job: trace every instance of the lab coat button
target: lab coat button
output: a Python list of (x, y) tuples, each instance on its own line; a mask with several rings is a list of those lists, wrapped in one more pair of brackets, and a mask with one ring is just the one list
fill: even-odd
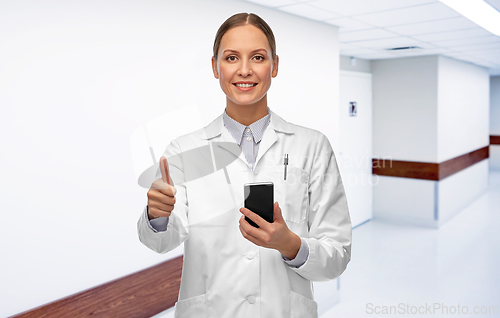
[(254, 304), (256, 300), (254, 296), (249, 296), (247, 299), (247, 300), (250, 304)]
[(255, 257), (256, 253), (252, 251), (251, 251), (247, 253), (246, 256), (247, 258), (251, 260), (252, 259)]

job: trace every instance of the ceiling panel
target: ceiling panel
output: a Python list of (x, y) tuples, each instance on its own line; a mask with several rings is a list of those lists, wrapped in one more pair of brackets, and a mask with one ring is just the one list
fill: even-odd
[(414, 46), (418, 46), (424, 48), (429, 48), (436, 47), (435, 45), (418, 41), (407, 37), (400, 36), (398, 37), (391, 38), (363, 41), (355, 42), (356, 46), (371, 48), (384, 48), (382, 49), (401, 47)]
[(373, 28), (375, 27), (365, 23), (363, 23), (354, 19), (346, 17), (342, 17), (344, 18), (329, 19), (324, 21), (324, 22), (340, 27), (339, 30), (340, 32), (353, 31)]
[[(436, 54), (488, 67), (490, 68), (490, 74), (500, 74), (500, 37), (492, 34), (446, 6), (437, 0), (245, 0), (247, 1), (306, 18), (337, 26), (339, 30), (339, 50), (342, 55), (353, 56), (365, 59), (382, 59)], [(386, 48), (417, 46), (421, 49), (389, 51)], [(495, 6), (500, 10), (500, 0), (484, 0)]]
[(363, 22), (380, 27), (394, 26), (436, 20), (456, 17), (460, 17), (460, 14), (440, 2), (434, 3), (386, 11), (368, 14), (358, 15), (356, 19)]
[(476, 57), (491, 58), (489, 59), (494, 58), (500, 56), (500, 48), (496, 48), (498, 49), (488, 50), (474, 51), (470, 51), (466, 52), (467, 54), (467, 55)]
[(467, 54), (478, 56), (500, 56), (500, 46), (498, 46), (495, 48), (484, 50), (472, 51), (468, 51)]
[(341, 17), (339, 15), (328, 11), (319, 9), (315, 7), (311, 6), (306, 3), (299, 3), (297, 4), (289, 5), (276, 8), (279, 10), (294, 14), (315, 20), (320, 20), (318, 21), (329, 19)]
[(500, 12), (500, 0), (483, 0), (493, 7), (498, 11)]
[(245, 0), (245, 1), (254, 3), (265, 6), (270, 7), (276, 7), (293, 4), (297, 3), (299, 1), (291, 0)]
[(464, 29), (468, 29), (477, 27), (477, 25), (469, 20), (463, 17), (459, 17), (457, 18), (453, 18), (434, 21), (390, 27), (386, 29), (403, 35), (414, 35), (432, 33), (450, 31)]
[(465, 53), (465, 54), (469, 54), (467, 52), (473, 51), (486, 50), (491, 50), (495, 49), (500, 48), (500, 42), (495, 42), (497, 43), (491, 43), (474, 45), (461, 47), (456, 47), (453, 49), (459, 50)]
[(419, 40), (424, 41), (440, 41), (458, 39), (462, 39), (474, 37), (480, 37), (484, 36), (493, 35), (493, 34), (480, 27), (476, 27), (474, 28), (456, 31), (452, 31), (433, 33), (430, 34), (414, 35), (412, 37)]
[(393, 54), (386, 52), (381, 51), (373, 54), (359, 55), (355, 57), (357, 57), (363, 59), (374, 59), (374, 60), (378, 59), (382, 59), (397, 58), (397, 56)]
[(369, 40), (376, 39), (398, 37), (398, 35), (380, 28), (364, 30), (359, 31), (345, 32), (339, 34), (339, 38), (340, 42), (349, 42)]
[(442, 54), (447, 56), (459, 58), (463, 55), (463, 53), (451, 51), (447, 52)]
[(342, 55), (350, 56), (368, 54), (373, 54), (378, 53), (378, 51), (374, 49), (360, 48), (356, 49), (346, 50), (341, 50), (340, 53)]
[(428, 55), (436, 55), (443, 54), (448, 52), (450, 51), (444, 48), (434, 48), (432, 49), (417, 49), (405, 50), (395, 51), (393, 52), (395, 55), (403, 57), (404, 56), (418, 56), (423, 55), (421, 56)]
[(337, 13), (343, 16), (353, 16), (368, 13), (377, 12), (418, 5), (429, 3), (437, 2), (437, 0), (367, 0), (314, 0), (307, 3), (322, 9)]
[(353, 45), (349, 43), (339, 43), (339, 50), (345, 50), (358, 49), (361, 47), (354, 45)]
[(450, 47), (464, 46), (477, 45), (491, 43), (495, 43), (499, 41), (499, 37), (493, 35), (489, 35), (487, 36), (486, 36), (471, 38), (458, 39), (445, 41), (439, 41), (433, 42), (439, 46)]

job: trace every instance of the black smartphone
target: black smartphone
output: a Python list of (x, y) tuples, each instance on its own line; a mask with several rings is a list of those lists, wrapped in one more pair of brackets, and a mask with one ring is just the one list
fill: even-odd
[[(257, 214), (270, 223), (274, 223), (274, 187), (272, 182), (264, 182), (262, 183), (248, 183), (244, 185), (244, 193), (245, 197), (244, 204), (245, 208), (246, 208)], [(245, 217), (246, 221), (254, 227), (260, 227), (247, 217)]]

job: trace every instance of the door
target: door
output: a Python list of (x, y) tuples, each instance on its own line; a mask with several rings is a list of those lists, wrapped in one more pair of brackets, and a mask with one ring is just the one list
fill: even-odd
[(372, 167), (371, 163), (372, 157), (372, 78), (370, 73), (341, 71), (340, 76), (340, 137), (339, 166), (347, 197), (353, 227), (359, 225), (372, 218)]

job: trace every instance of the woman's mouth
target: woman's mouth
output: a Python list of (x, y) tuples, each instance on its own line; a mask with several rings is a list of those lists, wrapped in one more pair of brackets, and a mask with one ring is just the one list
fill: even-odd
[(257, 84), (258, 83), (234, 83), (233, 85), (237, 87), (240, 90), (244, 91), (248, 91), (254, 88)]

